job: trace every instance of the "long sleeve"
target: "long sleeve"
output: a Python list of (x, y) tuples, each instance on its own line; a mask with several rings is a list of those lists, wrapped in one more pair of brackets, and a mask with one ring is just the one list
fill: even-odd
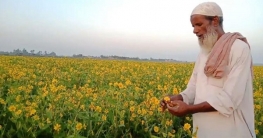
[(190, 105), (191, 103), (191, 105), (194, 104), (195, 97), (196, 91), (196, 84), (197, 74), (197, 70), (199, 63), (199, 57), (200, 59), (199, 55), (198, 58), (196, 62), (192, 73), (186, 89), (179, 94), (182, 95), (183, 99), (183, 100), (185, 103)]
[[(229, 73), (225, 81), (220, 89), (215, 89), (219, 91), (217, 92), (209, 92), (208, 95), (207, 102), (219, 112), (224, 115), (228, 117), (232, 114), (235, 109), (239, 106), (243, 99), (247, 88), (247, 83), (253, 83), (247, 81), (250, 80), (251, 74), (251, 63), (252, 59), (249, 48), (246, 44), (242, 43), (236, 43), (236, 47), (232, 49), (230, 64), (231, 70), (230, 68)], [(219, 86), (213, 86), (216, 87), (221, 87)]]
[(183, 99), (183, 101), (187, 104), (193, 104), (194, 102), (196, 90), (195, 85), (196, 78), (196, 74), (194, 73), (192, 73), (192, 74), (186, 89), (180, 93), (182, 95)]

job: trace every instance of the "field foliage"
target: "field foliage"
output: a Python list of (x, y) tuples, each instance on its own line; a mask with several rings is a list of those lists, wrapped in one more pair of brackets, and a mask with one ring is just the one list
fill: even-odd
[[(88, 137), (92, 138), (97, 137), (119, 138), (123, 137), (137, 137), (135, 138), (161, 137), (190, 138), (192, 128), (191, 123), (191, 116), (187, 116), (182, 118), (172, 116), (167, 112), (162, 112), (159, 103), (160, 98), (168, 94), (176, 94), (185, 89), (193, 68), (194, 64), (178, 63), (153, 62), (126, 61), (63, 58), (39, 57), (0, 56), (0, 137), (62, 137), (66, 138), (79, 137)], [(254, 91), (256, 122), (256, 132), (258, 137), (263, 137), (263, 112), (262, 108), (263, 100), (263, 67), (254, 66), (255, 77), (254, 86)]]

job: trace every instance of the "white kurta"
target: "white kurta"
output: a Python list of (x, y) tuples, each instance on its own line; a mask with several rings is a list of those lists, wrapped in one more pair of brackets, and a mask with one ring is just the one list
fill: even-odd
[(233, 45), (229, 57), (230, 61), (228, 67), (228, 75), (221, 79), (211, 78), (213, 77), (207, 77), (204, 73), (204, 67), (208, 57), (209, 56), (202, 53), (199, 54), (197, 61), (195, 65), (194, 70), (187, 87), (181, 94), (184, 100), (188, 104), (196, 104), (201, 103), (206, 101), (218, 111), (212, 112), (205, 112), (193, 114), (193, 128), (198, 127), (197, 138), (256, 138), (255, 134), (254, 125), (254, 111), (253, 90), (253, 86), (250, 68), (252, 58), (249, 47), (247, 44), (240, 40), (236, 40)]

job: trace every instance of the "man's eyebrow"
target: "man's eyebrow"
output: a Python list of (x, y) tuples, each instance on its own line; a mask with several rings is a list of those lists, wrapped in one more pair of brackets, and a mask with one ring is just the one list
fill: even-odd
[(194, 27), (194, 25), (201, 25), (203, 23), (198, 22), (194, 24), (192, 24), (192, 27)]

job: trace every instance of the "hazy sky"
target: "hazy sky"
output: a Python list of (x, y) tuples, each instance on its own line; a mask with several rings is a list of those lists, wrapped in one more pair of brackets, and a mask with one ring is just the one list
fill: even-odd
[[(96, 56), (105, 55), (114, 55), (145, 58), (170, 58), (190, 61), (194, 61), (199, 50), (199, 46), (196, 37), (193, 33), (193, 29), (190, 22), (190, 14), (193, 8), (198, 4), (204, 1), (198, 0), (102, 0), (6, 0), (0, 0), (0, 51), (12, 51), (17, 48), (29, 50), (55, 52), (59, 55), (67, 55), (80, 54)], [(224, 16), (224, 28), (225, 32), (239, 32), (247, 38), (251, 45), (254, 62), (263, 62), (263, 0), (217, 0), (216, 2), (221, 6)]]

